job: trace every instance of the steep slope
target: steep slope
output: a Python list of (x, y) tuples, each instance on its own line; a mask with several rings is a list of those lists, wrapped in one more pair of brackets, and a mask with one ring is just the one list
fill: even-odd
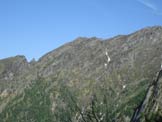
[[(4, 87), (1, 92), (0, 105), (1, 110), (0, 117), (0, 121), (4, 122), (17, 121), (25, 122), (29, 121), (44, 122), (90, 122), (88, 121), (97, 122), (110, 122), (114, 121), (119, 122), (125, 122), (129, 121), (134, 111), (133, 109), (137, 107), (144, 98), (146, 91), (156, 72), (158, 72), (162, 59), (162, 27), (158, 26), (153, 27), (149, 27), (138, 31), (132, 34), (124, 36), (117, 36), (113, 38), (105, 40), (93, 37), (94, 38), (79, 38), (57, 49), (52, 51), (45, 55), (36, 62), (32, 62), (30, 63), (26, 62), (23, 69), (18, 66), (22, 70), (21, 74), (15, 75), (18, 79), (14, 82), (10, 81), (4, 83), (4, 69), (4, 62), (0, 60), (0, 71), (1, 81)], [(8, 83), (12, 85), (11, 89), (17, 89), (13, 92), (16, 95), (11, 95), (4, 99), (3, 95), (6, 91), (5, 90), (9, 87)], [(110, 58), (110, 63), (108, 60), (108, 55)], [(14, 71), (19, 71), (19, 69), (15, 69)]]
[(135, 111), (133, 116), (131, 122), (160, 122), (162, 121), (162, 101), (161, 103), (162, 99), (162, 69), (161, 69), (156, 78), (151, 84), (148, 89), (147, 92), (147, 93), (144, 99), (141, 103), (137, 108), (136, 111)]
[[(10, 82), (14, 82), (14, 79), (19, 76), (20, 76), (24, 73), (27, 72), (27, 71), (29, 67), (28, 63), (25, 57), (23, 56), (15, 56), (17, 57), (13, 57), (2, 60), (0, 60), (0, 83), (8, 82), (8, 83), (5, 84), (8, 85), (9, 81)], [(1, 86), (2, 88), (2, 85)]]
[(8, 58), (1, 60), (0, 61), (0, 113), (3, 109), (12, 98), (18, 94), (22, 92), (27, 82), (29, 82), (35, 77), (31, 70), (31, 64), (27, 62), (27, 61), (25, 57), (26, 56), (22, 56), (18, 55), (18, 56)]

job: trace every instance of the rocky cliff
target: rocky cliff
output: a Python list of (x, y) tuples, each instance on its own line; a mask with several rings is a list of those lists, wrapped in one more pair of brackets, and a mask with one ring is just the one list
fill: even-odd
[(159, 71), (157, 75), (155, 80), (151, 83), (147, 91), (146, 96), (145, 96), (143, 101), (141, 103), (137, 108), (136, 111), (135, 111), (133, 116), (131, 122), (161, 122), (162, 120), (162, 101), (161, 103), (162, 99), (162, 70)]

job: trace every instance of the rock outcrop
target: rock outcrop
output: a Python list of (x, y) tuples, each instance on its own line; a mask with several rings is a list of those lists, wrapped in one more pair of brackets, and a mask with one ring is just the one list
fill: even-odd
[(159, 70), (161, 71), (157, 74), (156, 78), (149, 87), (147, 91), (147, 93), (144, 99), (141, 104), (137, 107), (136, 111), (135, 111), (133, 116), (131, 122), (162, 122), (162, 70)]

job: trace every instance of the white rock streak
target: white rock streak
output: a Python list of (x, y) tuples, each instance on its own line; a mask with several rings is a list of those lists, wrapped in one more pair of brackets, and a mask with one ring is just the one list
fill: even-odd
[(105, 56), (106, 54), (107, 62), (104, 64), (105, 68), (107, 68), (107, 66), (110, 62), (111, 60), (107, 50), (106, 48)]
[(111, 60), (107, 51), (106, 50), (105, 54), (107, 58), (107, 62), (108, 64)]
[(126, 87), (126, 85), (123, 85), (123, 89), (127, 88)]
[(107, 67), (107, 63), (103, 64), (106, 66), (104, 67)]
[(108, 57), (108, 64), (111, 60), (109, 56), (108, 55), (107, 59)]
[(106, 56), (108, 56), (108, 52), (106, 51), (105, 55), (106, 53)]

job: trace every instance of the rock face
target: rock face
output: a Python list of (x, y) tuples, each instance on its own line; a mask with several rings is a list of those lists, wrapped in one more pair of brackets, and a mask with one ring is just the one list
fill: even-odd
[(136, 111), (135, 111), (133, 116), (131, 122), (162, 122), (162, 101), (161, 103), (162, 99), (162, 71), (161, 69), (157, 76), (155, 80), (153, 82), (149, 87), (147, 91), (147, 93), (143, 101), (139, 106), (140, 107), (137, 107)]
[(14, 76), (15, 75), (18, 75), (24, 72), (25, 72), (25, 69), (26, 71), (28, 67), (28, 63), (25, 57), (23, 56), (17, 56), (9, 58), (1, 60), (0, 59), (1, 72), (0, 70), (1, 78), (3, 74), (8, 74), (12, 72)]
[(25, 57), (23, 56), (16, 56), (14, 57), (9, 58), (1, 60), (0, 61), (0, 91), (3, 91), (5, 88), (10, 89), (11, 89), (12, 85), (17, 82), (16, 80), (24, 74), (29, 71), (29, 65)]
[[(148, 116), (144, 118), (152, 118), (152, 115), (148, 114), (150, 110), (150, 106), (155, 106), (153, 110), (159, 119), (159, 115), (160, 102), (152, 102), (151, 99), (161, 99), (161, 92), (158, 90), (156, 97), (152, 97), (153, 92), (148, 93), (145, 98), (148, 98), (147, 102), (142, 102), (144, 99), (148, 87), (154, 91), (153, 89), (161, 89), (160, 78), (149, 87), (150, 84), (153, 80), (153, 78), (158, 71), (162, 60), (162, 27), (158, 26), (145, 28), (129, 35), (122, 35), (107, 39), (100, 39), (95, 37), (91, 38), (78, 38), (73, 41), (62, 46), (46, 54), (37, 61), (27, 62), (24, 56), (18, 56), (1, 60), (0, 61), (0, 122), (15, 122), (19, 121), (28, 122), (36, 121), (34, 122), (115, 122), (129, 122), (133, 114), (135, 108), (141, 103), (147, 103), (142, 110)], [(144, 117), (140, 115), (141, 121), (143, 121)]]

